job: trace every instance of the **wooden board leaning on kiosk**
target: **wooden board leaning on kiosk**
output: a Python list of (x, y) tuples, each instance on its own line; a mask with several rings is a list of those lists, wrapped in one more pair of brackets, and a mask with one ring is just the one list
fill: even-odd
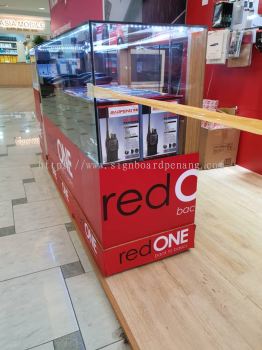
[(126, 94), (120, 93), (109, 89), (96, 86), (89, 84), (88, 89), (88, 93), (92, 95), (96, 98), (113, 99), (117, 99), (124, 100), (136, 103), (143, 105), (150, 106), (158, 109), (163, 110), (176, 114), (195, 119), (201, 121), (206, 121), (225, 125), (226, 126), (244, 131), (250, 132), (255, 134), (262, 135), (262, 120), (239, 116), (230, 115), (225, 113), (220, 113), (211, 111), (201, 108), (178, 104), (174, 104), (167, 102), (133, 96)]

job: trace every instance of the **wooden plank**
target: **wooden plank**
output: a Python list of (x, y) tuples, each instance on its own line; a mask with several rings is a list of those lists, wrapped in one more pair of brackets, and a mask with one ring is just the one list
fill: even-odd
[(91, 98), (93, 96), (97, 98), (113, 99), (124, 100), (156, 108), (167, 111), (172, 113), (181, 115), (186, 117), (195, 119), (199, 121), (205, 121), (212, 122), (225, 125), (226, 126), (253, 133), (260, 135), (262, 135), (262, 120), (239, 116), (230, 115), (225, 113), (220, 113), (211, 111), (201, 108), (178, 104), (174, 104), (167, 102), (133, 96), (127, 94), (116, 92), (112, 90), (88, 84), (88, 93)]
[(117, 63), (118, 67), (117, 71), (119, 72), (118, 75), (118, 83), (121, 85), (129, 85), (130, 83), (130, 68), (129, 70), (130, 64), (130, 55), (128, 49), (124, 49), (126, 50), (122, 50), (118, 51), (117, 58), (118, 58)]
[[(188, 53), (187, 76), (187, 80), (186, 85), (187, 87), (185, 96), (186, 100), (185, 101), (187, 105), (197, 107), (202, 107), (203, 100), (204, 82), (205, 67), (206, 53), (206, 49), (207, 31), (202, 31), (200, 32), (194, 32), (189, 36)], [(185, 139), (185, 144), (184, 153), (187, 154), (199, 151), (201, 121), (191, 118), (186, 120)]]

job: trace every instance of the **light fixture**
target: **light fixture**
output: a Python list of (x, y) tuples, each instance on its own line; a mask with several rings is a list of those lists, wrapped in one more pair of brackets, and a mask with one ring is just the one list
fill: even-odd
[(0, 4), (0, 7), (6, 7), (6, 8), (10, 6), (7, 4)]
[(45, 8), (41, 7), (39, 7), (39, 10), (45, 10)]

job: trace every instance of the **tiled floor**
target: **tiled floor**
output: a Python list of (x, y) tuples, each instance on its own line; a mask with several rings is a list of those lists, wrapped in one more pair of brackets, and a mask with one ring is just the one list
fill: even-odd
[[(42, 166), (39, 145), (20, 146), (16, 143), (17, 137), (28, 138), (38, 136), (38, 127), (33, 113), (10, 113), (11, 106), (5, 112), (2, 105), (0, 109), (0, 266), (0, 350), (23, 350), (27, 349), (44, 350), (91, 350), (95, 349), (116, 350), (126, 350), (130, 347), (124, 343), (122, 330), (108, 301), (98, 281), (78, 236), (67, 212), (46, 169)], [(0, 88), (0, 103), (3, 95)], [(6, 96), (10, 99), (11, 89)], [(24, 92), (16, 96), (24, 96)], [(24, 102), (20, 106), (28, 105)]]

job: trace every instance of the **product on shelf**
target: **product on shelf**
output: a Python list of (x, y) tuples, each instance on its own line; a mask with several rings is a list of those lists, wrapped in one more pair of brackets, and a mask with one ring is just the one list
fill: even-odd
[(139, 110), (137, 105), (131, 104), (112, 104), (98, 107), (98, 115), (100, 119), (100, 132), (101, 138), (102, 160), (103, 163), (121, 162), (129, 160), (139, 159), (140, 155), (139, 124)]
[(146, 137), (147, 143), (147, 149), (146, 153), (148, 157), (149, 156), (157, 155), (158, 136), (157, 129), (155, 128), (151, 128), (151, 114), (149, 114), (148, 119), (148, 126), (147, 139)]
[(176, 154), (178, 153), (178, 142), (179, 120), (177, 116), (167, 112), (161, 111), (156, 109), (147, 114), (143, 114), (143, 139), (146, 139), (146, 143), (144, 143), (144, 157), (161, 156), (171, 153)]
[(18, 59), (18, 54), (17, 47), (16, 38), (8, 37), (1, 37), (0, 40), (0, 63), (17, 63)]

